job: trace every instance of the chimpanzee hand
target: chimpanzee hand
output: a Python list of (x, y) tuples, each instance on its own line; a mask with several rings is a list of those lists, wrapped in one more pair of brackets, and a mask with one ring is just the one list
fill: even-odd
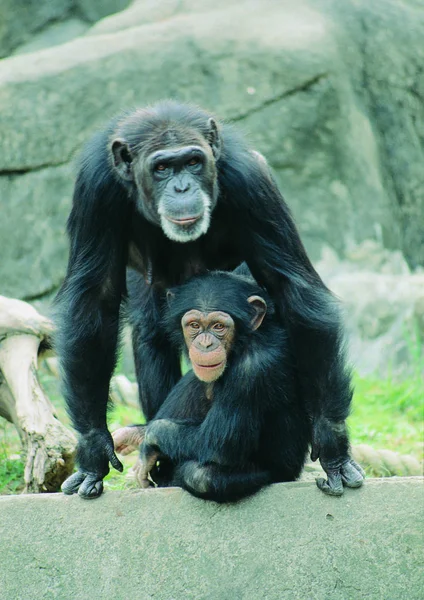
[(115, 451), (124, 456), (138, 450), (144, 439), (146, 425), (132, 425), (120, 428), (112, 433), (113, 442)]
[(362, 486), (364, 480), (365, 474), (364, 470), (349, 456), (349, 445), (345, 421), (335, 422), (324, 418), (320, 418), (313, 424), (313, 435), (311, 457), (313, 461), (320, 459), (320, 463), (327, 475), (327, 480), (320, 478), (316, 479), (317, 486), (325, 493), (329, 495), (339, 496), (343, 494), (344, 486), (355, 488)]
[(76, 493), (83, 498), (90, 499), (100, 496), (103, 490), (103, 479), (109, 472), (109, 461), (115, 469), (122, 472), (123, 466), (114, 453), (112, 436), (107, 429), (92, 429), (89, 433), (80, 435), (77, 452), (77, 461), (79, 465), (79, 470), (68, 478), (62, 485), (62, 490), (65, 494), (70, 495)]

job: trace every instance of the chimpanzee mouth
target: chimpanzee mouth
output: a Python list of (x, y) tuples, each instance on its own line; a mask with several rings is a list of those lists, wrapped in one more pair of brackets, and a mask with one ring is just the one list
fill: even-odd
[(205, 204), (205, 209), (201, 214), (188, 216), (183, 218), (175, 218), (164, 213), (164, 211), (159, 211), (162, 230), (169, 239), (176, 242), (184, 243), (194, 241), (207, 232), (210, 224), (210, 210), (208, 209), (208, 205)]
[(223, 361), (222, 361), (218, 363), (213, 365), (201, 365), (197, 363), (195, 363), (196, 367), (198, 367), (204, 369), (213, 369), (218, 367), (222, 365), (223, 363)]
[(171, 222), (179, 226), (186, 227), (187, 227), (195, 223), (200, 219), (203, 217), (203, 213), (201, 214), (196, 216), (179, 219), (174, 219), (168, 216), (165, 217)]

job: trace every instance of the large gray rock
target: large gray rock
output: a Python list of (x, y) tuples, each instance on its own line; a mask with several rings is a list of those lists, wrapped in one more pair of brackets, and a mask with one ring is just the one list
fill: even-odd
[(274, 485), (253, 497), (236, 505), (221, 505), (196, 499), (181, 490), (169, 489), (128, 492), (106, 492), (99, 500), (89, 501), (60, 495), (0, 497), (0, 590), (6, 600), (34, 599), (83, 600), (94, 598), (177, 600), (306, 600), (363, 600), (421, 600), (424, 583), (422, 568), (424, 486), (421, 478), (397, 479), (368, 481), (361, 490), (347, 490), (343, 498), (327, 497), (316, 488), (315, 483), (294, 483)]
[(64, 232), (66, 216), (69, 211), (72, 191), (73, 171), (69, 164), (6, 177), (0, 177), (0, 290), (12, 297), (33, 299), (57, 289), (63, 277), (68, 251), (68, 244)]
[(12, 54), (14, 55), (25, 54), (38, 51), (47, 48), (68, 42), (84, 34), (91, 26), (82, 19), (72, 17), (63, 21), (55, 22), (48, 24), (39, 32), (31, 36), (29, 40), (15, 48)]
[(0, 0), (0, 14), (2, 18), (0, 20), (0, 57), (6, 56), (17, 46), (22, 43), (27, 41), (30, 35), (45, 26), (48, 22), (60, 19), (69, 12), (74, 0), (52, 0), (48, 2), (40, 2), (37, 0)]
[(44, 28), (56, 23), (60, 23), (69, 18), (71, 19), (78, 15), (84, 21), (92, 23), (112, 13), (122, 10), (128, 6), (130, 0), (50, 0), (46, 1), (32, 0), (0, 0), (0, 58), (8, 55), (18, 46), (27, 42), (33, 34), (37, 34)]
[(424, 272), (411, 273), (400, 252), (392, 253), (369, 241), (348, 252), (348, 261), (341, 261), (327, 248), (323, 253), (323, 258), (315, 265), (328, 287), (341, 299), (345, 310), (351, 360), (359, 372), (364, 375), (377, 373), (383, 377), (399, 375), (406, 376), (424, 369), (424, 359), (421, 347), (424, 336)]
[[(392, 249), (402, 249), (411, 265), (424, 264), (421, 222), (424, 218), (424, 205), (420, 180), (423, 160), (420, 118), (422, 107), (420, 61), (424, 60), (424, 13), (414, 2), (383, 0), (376, 5), (365, 0), (346, 1), (341, 10), (334, 0), (239, 1), (137, 2), (125, 11), (98, 23), (88, 35), (51, 49), (6, 59), (0, 65), (0, 215), (10, 205), (45, 203), (59, 212), (56, 222), (64, 226), (54, 234), (58, 244), (30, 245), (15, 210), (0, 239), (0, 255), (19, 256), (26, 279), (14, 276), (12, 269), (1, 264), (2, 293), (23, 297), (43, 296), (64, 272), (63, 230), (70, 203), (71, 174), (63, 170), (52, 173), (51, 167), (67, 164), (91, 133), (116, 112), (129, 106), (145, 105), (165, 96), (195, 102), (238, 124), (274, 167), (278, 182), (294, 212), (307, 247), (315, 260), (320, 256), (323, 245), (328, 244), (342, 257), (364, 239), (373, 238)], [(55, 265), (42, 276), (30, 267), (38, 262), (47, 265), (52, 261)], [(67, 196), (58, 209), (56, 189), (60, 187)], [(30, 172), (37, 171), (38, 178), (28, 187)], [(52, 176), (57, 183), (49, 190), (47, 183)], [(384, 31), (377, 23), (384, 14)], [(43, 213), (46, 207), (39, 204), (36, 212)], [(390, 67), (383, 65), (387, 55)]]

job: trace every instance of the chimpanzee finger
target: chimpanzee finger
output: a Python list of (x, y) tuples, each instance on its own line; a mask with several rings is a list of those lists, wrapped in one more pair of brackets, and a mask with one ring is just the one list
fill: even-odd
[(103, 490), (103, 481), (95, 474), (91, 473), (86, 475), (86, 476), (79, 488), (78, 495), (85, 499), (89, 499), (96, 498), (102, 494)]
[(312, 445), (311, 452), (310, 456), (312, 461), (315, 462), (319, 457), (320, 451), (320, 447), (319, 443), (315, 442)]
[(319, 489), (320, 489), (325, 493), (329, 495), (340, 496), (344, 493), (342, 479), (341, 475), (339, 471), (335, 471), (327, 474), (328, 479), (326, 480), (323, 478), (317, 478), (316, 483)]
[(362, 486), (364, 479), (363, 474), (358, 470), (359, 465), (358, 465), (352, 461), (347, 461), (341, 468), (341, 473), (343, 484), (348, 487), (355, 488)]
[(107, 444), (105, 448), (108, 459), (114, 468), (120, 472), (124, 471), (123, 470), (123, 465), (117, 457), (112, 447), (108, 445)]
[(87, 475), (81, 471), (78, 471), (72, 475), (65, 480), (62, 484), (61, 489), (63, 493), (67, 495), (71, 495), (78, 492), (79, 487), (84, 480)]
[(364, 479), (366, 476), (366, 474), (364, 470), (357, 462), (352, 459), (350, 459), (350, 463), (363, 477)]

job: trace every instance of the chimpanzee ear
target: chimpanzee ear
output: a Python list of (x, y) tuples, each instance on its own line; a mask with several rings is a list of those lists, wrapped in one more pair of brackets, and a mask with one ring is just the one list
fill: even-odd
[(173, 303), (172, 302), (175, 297), (175, 293), (171, 292), (173, 291), (168, 290), (166, 294), (166, 298), (168, 306), (169, 306)]
[(221, 153), (221, 138), (219, 130), (217, 124), (213, 118), (209, 118), (208, 123), (208, 128), (207, 139), (212, 149), (215, 160), (219, 160)]
[(267, 305), (265, 301), (262, 297), (255, 295), (248, 297), (248, 302), (252, 305), (256, 313), (251, 322), (252, 331), (258, 329), (261, 325), (266, 314), (267, 310)]
[(111, 147), (113, 157), (114, 165), (117, 171), (122, 178), (127, 181), (133, 181), (134, 177), (133, 176), (132, 164), (133, 158), (128, 145), (123, 139), (118, 138), (112, 142)]

